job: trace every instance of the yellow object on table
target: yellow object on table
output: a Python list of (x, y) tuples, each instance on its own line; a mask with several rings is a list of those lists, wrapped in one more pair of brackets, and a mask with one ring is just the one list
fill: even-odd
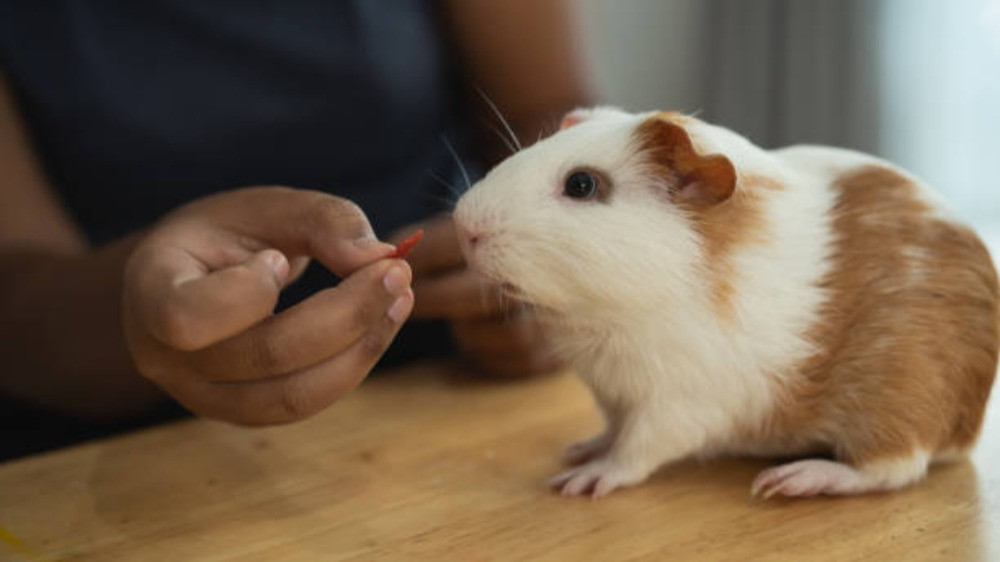
[(484, 381), (458, 375), (448, 365), (434, 364), (379, 375), (324, 413), (301, 424), (265, 429), (245, 429), (198, 419), (0, 465), (0, 561), (321, 561), (424, 560), (428, 561), (589, 560), (907, 560), (1000, 560), (1000, 408), (994, 398), (983, 438), (971, 462), (932, 468), (927, 481), (900, 493), (860, 497), (759, 501), (749, 499), (750, 480), (769, 463), (758, 459), (682, 463), (660, 471), (646, 483), (599, 500), (561, 497), (547, 490), (546, 480), (559, 471), (562, 449), (600, 429), (600, 419), (584, 386), (568, 374), (518, 382)]

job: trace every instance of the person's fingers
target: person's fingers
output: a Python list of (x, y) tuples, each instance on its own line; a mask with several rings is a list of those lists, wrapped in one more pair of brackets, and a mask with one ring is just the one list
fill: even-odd
[(294, 256), (289, 259), (290, 267), (290, 272), (285, 283), (286, 287), (299, 279), (305, 272), (309, 265), (311, 260), (308, 256)]
[(413, 289), (416, 295), (416, 303), (413, 314), (415, 318), (464, 318), (492, 316), (505, 309), (505, 299), (498, 285), (466, 270), (457, 270), (435, 277), (425, 278), (414, 283)]
[(400, 231), (392, 237), (392, 241), (397, 243), (414, 231), (422, 228), (425, 233), (421, 243), (416, 246), (407, 258), (413, 268), (415, 277), (419, 277), (462, 267), (464, 263), (453, 221), (449, 216), (440, 216), (417, 224), (411, 225)]
[(558, 372), (562, 367), (558, 360), (550, 353), (540, 352), (535, 352), (529, 355), (521, 356), (510, 354), (501, 354), (494, 356), (476, 356), (466, 355), (465, 359), (470, 362), (475, 369), (482, 373), (493, 377), (514, 379)]
[(459, 320), (452, 322), (452, 334), (466, 358), (474, 363), (477, 368), (493, 375), (510, 376), (521, 376), (556, 371), (560, 366), (560, 362), (549, 346), (545, 342), (545, 337), (537, 323), (528, 315), (517, 315), (507, 319), (481, 319)]
[(501, 353), (529, 349), (543, 337), (536, 323), (521, 319), (520, 315), (510, 318), (499, 317), (491, 318), (457, 319), (451, 323), (453, 333), (463, 349), (476, 353)]
[(217, 383), (197, 380), (174, 381), (170, 388), (171, 392), (187, 407), (200, 415), (244, 425), (266, 425), (292, 422), (308, 417), (325, 408), (355, 388), (367, 375), (393, 339), (402, 323), (399, 319), (407, 317), (413, 305), (413, 294), (408, 291), (399, 301), (392, 316), (387, 314), (359, 339), (341, 353), (321, 363), (287, 376), (262, 381)]
[(335, 287), (320, 292), (300, 303), (229, 339), (189, 355), (187, 360), (192, 370), (202, 374), (207, 380), (228, 381), (264, 379), (294, 372), (319, 363), (347, 349), (382, 321), (387, 314), (398, 315), (392, 308), (399, 299), (412, 300), (410, 287), (411, 273), (406, 261), (398, 260), (382, 260), (359, 270)]
[(289, 264), (284, 255), (275, 250), (264, 250), (256, 253), (243, 263), (212, 271), (187, 251), (174, 247), (164, 247), (136, 256), (127, 269), (126, 276), (134, 276), (136, 289), (132, 295), (133, 303), (146, 330), (162, 343), (179, 350), (195, 350), (232, 336), (255, 324), (272, 313), (281, 288), (289, 274)]
[(351, 201), (320, 192), (280, 187), (254, 187), (208, 197), (185, 209), (183, 213), (198, 216), (211, 216), (214, 225), (250, 239), (261, 240), (289, 255), (301, 255), (314, 257), (338, 276), (345, 277), (357, 269), (389, 254), (394, 247), (376, 239), (368, 219), (360, 208)]

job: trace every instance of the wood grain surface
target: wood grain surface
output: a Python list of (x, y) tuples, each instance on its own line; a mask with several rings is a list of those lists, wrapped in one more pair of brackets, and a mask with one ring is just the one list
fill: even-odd
[(544, 486), (558, 469), (562, 448), (600, 428), (598, 416), (584, 387), (569, 374), (518, 382), (489, 382), (462, 375), (447, 365), (425, 365), (378, 376), (325, 413), (298, 425), (256, 430), (194, 420), (0, 465), (0, 561), (318, 561), (425, 560), (429, 561), (586, 560), (877, 560), (1000, 560), (1000, 411), (994, 399), (982, 441), (971, 461), (932, 469), (928, 481), (900, 493), (851, 498), (755, 501), (748, 497), (750, 481), (768, 461), (743, 459), (683, 463), (660, 471), (649, 482), (598, 501), (556, 496)]

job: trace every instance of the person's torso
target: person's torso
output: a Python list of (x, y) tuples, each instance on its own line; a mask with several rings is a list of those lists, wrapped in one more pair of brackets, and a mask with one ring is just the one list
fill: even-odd
[(208, 193), (250, 185), (277, 184), (324, 190), (352, 199), (364, 208), (381, 234), (437, 210), (443, 196), (432, 175), (452, 177), (453, 164), (440, 138), (454, 127), (451, 79), (436, 26), (434, 4), (425, 0), (367, 1), (274, 0), (253, 2), (172, 0), (150, 2), (13, 0), (0, 5), (0, 64), (13, 86), (48, 175), (70, 211), (94, 243), (101, 243), (145, 226), (177, 206)]

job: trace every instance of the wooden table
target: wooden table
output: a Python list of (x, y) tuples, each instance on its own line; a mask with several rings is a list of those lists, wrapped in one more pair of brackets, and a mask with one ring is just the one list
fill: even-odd
[(747, 495), (751, 479), (767, 462), (752, 460), (687, 463), (661, 471), (643, 486), (615, 493), (601, 501), (557, 496), (546, 489), (545, 480), (558, 470), (561, 448), (599, 428), (599, 419), (584, 388), (569, 374), (507, 384), (463, 378), (442, 365), (429, 365), (379, 376), (322, 415), (294, 426), (254, 430), (203, 421), (187, 421), (0, 466), (0, 560), (188, 561), (203, 560), (263, 561), (388, 560), (466, 561), (575, 560), (1000, 560), (1000, 410), (995, 399), (987, 429), (972, 461), (933, 469), (927, 482), (901, 493), (842, 499), (821, 498), (798, 501), (751, 501)]

